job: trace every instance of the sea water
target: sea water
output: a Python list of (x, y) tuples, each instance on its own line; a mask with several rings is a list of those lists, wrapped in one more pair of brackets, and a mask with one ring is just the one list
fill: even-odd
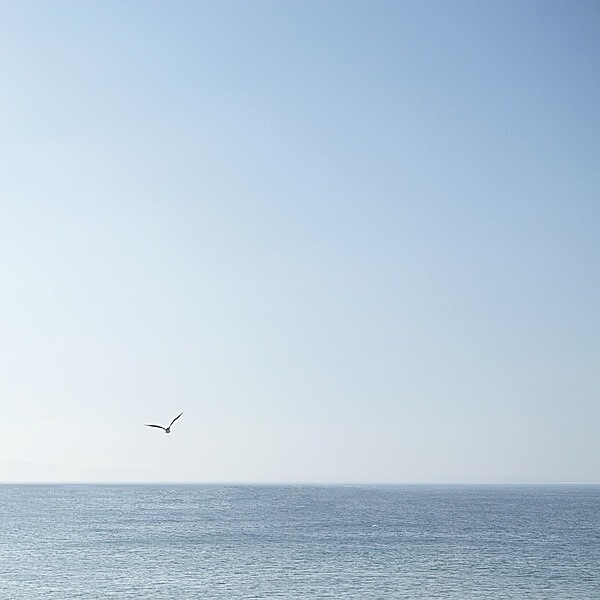
[(600, 599), (600, 486), (201, 486), (142, 486), (4, 485), (0, 487), (0, 597), (8, 599), (146, 598), (167, 599), (426, 599), (431, 600), (572, 599)]

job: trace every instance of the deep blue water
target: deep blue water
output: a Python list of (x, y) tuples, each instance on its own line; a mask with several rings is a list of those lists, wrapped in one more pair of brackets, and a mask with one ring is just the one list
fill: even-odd
[(600, 599), (600, 486), (75, 486), (27, 486), (5, 485), (0, 486), (0, 597), (10, 599), (142, 598), (205, 599), (320, 599), (324, 598), (461, 600), (478, 599)]

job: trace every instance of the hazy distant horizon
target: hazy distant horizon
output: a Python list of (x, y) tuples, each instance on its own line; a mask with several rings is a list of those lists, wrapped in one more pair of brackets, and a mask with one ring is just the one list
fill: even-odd
[(171, 486), (175, 487), (196, 486), (216, 487), (221, 486), (260, 487), (264, 486), (301, 487), (317, 487), (321, 486), (330, 487), (400, 487), (404, 486), (441, 487), (463, 486), (467, 487), (488, 486), (600, 486), (600, 481), (520, 481), (482, 481), (478, 482), (426, 481), (405, 482), (333, 481), (199, 481), (86, 481), (75, 480), (55, 481), (36, 481), (1, 481), (0, 485), (8, 486), (12, 485), (83, 486)]
[[(138, 485), (177, 486), (222, 486), (280, 486), (405, 486), (454, 486), (535, 485), (600, 485), (600, 481), (546, 480), (547, 481), (505, 480), (501, 481), (487, 480), (460, 481), (444, 480), (383, 481), (371, 480), (253, 480), (228, 480), (224, 479), (206, 480), (119, 480), (101, 479), (95, 480), (75, 479), (50, 479), (46, 480), (33, 478), (29, 480), (20, 480), (14, 479), (0, 480), (0, 485), (115, 485), (134, 486)], [(37, 465), (43, 467), (47, 467), (50, 465)]]

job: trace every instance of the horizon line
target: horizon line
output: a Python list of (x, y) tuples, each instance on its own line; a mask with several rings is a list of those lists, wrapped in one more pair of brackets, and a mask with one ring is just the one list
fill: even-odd
[(125, 481), (121, 480), (109, 481), (94, 481), (66, 480), (48, 481), (20, 480), (18, 481), (0, 481), (0, 486), (19, 485), (51, 485), (133, 486), (221, 486), (219, 485), (256, 487), (265, 486), (310, 486), (314, 487), (327, 486), (343, 487), (354, 486), (366, 487), (371, 486), (487, 486), (577, 485), (600, 485), (600, 481), (439, 481), (374, 482), (354, 481), (347, 482), (339, 481), (258, 481), (254, 480), (194, 481)]

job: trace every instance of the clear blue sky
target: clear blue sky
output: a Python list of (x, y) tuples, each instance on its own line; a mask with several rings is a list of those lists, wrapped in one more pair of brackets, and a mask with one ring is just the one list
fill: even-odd
[[(5, 428), (0, 439), (0, 481), (236, 481), (395, 482), (600, 481), (600, 5), (596, 2), (105, 2), (1, 2), (0, 7), (0, 217), (0, 397)], [(184, 410), (170, 437), (141, 424), (166, 422)]]

